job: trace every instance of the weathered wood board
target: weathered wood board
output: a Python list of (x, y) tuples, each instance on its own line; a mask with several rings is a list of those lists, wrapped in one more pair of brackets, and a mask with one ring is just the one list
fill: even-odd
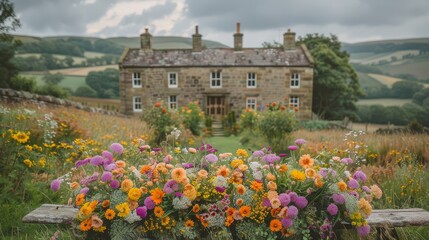
[(29, 213), (23, 217), (22, 222), (27, 223), (55, 224), (66, 224), (71, 222), (75, 219), (77, 214), (79, 210), (71, 206), (62, 205), (54, 204), (43, 204), (43, 205)]
[(429, 226), (429, 212), (419, 208), (413, 208), (409, 209), (391, 209), (373, 210), (373, 212), (367, 220), (369, 225), (375, 227), (392, 227), (392, 228), (396, 227), (417, 226)]

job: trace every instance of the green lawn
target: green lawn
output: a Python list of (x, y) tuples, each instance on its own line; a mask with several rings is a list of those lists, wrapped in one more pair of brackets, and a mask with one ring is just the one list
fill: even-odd
[(214, 148), (218, 149), (220, 153), (230, 152), (231, 153), (235, 154), (236, 150), (239, 148), (247, 149), (247, 146), (243, 146), (239, 141), (240, 137), (238, 136), (232, 136), (228, 137), (211, 137), (204, 140), (204, 142), (209, 144), (213, 146)]
[[(75, 91), (78, 87), (83, 86), (88, 86), (85, 81), (85, 77), (81, 76), (70, 76), (64, 75), (64, 80), (59, 84), (60, 86), (65, 88), (69, 88), (73, 91)], [(36, 74), (19, 74), (25, 77), (33, 77), (35, 80), (38, 86), (42, 86), (44, 85), (44, 81), (42, 80), (43, 76), (44, 75)]]

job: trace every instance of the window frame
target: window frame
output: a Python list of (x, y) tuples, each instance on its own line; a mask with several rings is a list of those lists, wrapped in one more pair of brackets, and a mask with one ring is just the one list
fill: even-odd
[[(133, 112), (142, 112), (143, 105), (142, 102), (142, 97), (140, 96), (133, 96)], [(137, 106), (140, 106), (140, 108), (137, 108)], [(135, 100), (139, 99), (139, 101), (137, 101)]]
[[(210, 72), (210, 88), (222, 88), (222, 72), (220, 71), (214, 71)], [(219, 85), (213, 85), (214, 81), (218, 81)], [(220, 76), (214, 76), (214, 74), (218, 75)]]
[(300, 84), (301, 74), (299, 73), (293, 72), (292, 74), (291, 72), (290, 79), (290, 88), (300, 88)]
[[(142, 88), (142, 86), (141, 73), (139, 72), (133, 72), (132, 75), (132, 87), (135, 88)], [(137, 80), (139, 84), (136, 84), (136, 82)], [(138, 75), (138, 77), (135, 76)]]
[[(168, 87), (171, 88), (178, 88), (179, 83), (177, 82), (179, 82), (178, 77), (178, 73), (176, 72), (168, 72), (167, 75)], [(171, 84), (171, 79), (172, 81), (171, 75), (174, 75), (175, 77), (175, 84)]]
[[(257, 74), (253, 72), (248, 72), (247, 75), (247, 79), (246, 84), (247, 88), (256, 88), (257, 86)], [(250, 75), (253, 75), (253, 78), (250, 77)], [(251, 83), (252, 81), (254, 85), (249, 84)]]
[[(246, 109), (258, 110), (257, 109), (257, 98), (255, 97), (247, 97), (246, 100)], [(248, 100), (254, 100), (254, 102), (253, 103)], [(253, 106), (255, 107), (250, 107)]]
[[(171, 110), (177, 110), (178, 108), (177, 99), (177, 95), (170, 95), (167, 100), (168, 102), (168, 109)], [(175, 106), (173, 109), (172, 104), (175, 104)], [(174, 97), (174, 101), (170, 101), (172, 100), (172, 97)]]
[(299, 110), (299, 105), (300, 101), (299, 96), (290, 96), (289, 99), (289, 106), (294, 108), (298, 108)]

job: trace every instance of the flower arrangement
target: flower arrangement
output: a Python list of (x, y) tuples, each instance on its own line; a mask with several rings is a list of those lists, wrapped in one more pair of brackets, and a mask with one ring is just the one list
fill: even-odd
[(205, 144), (199, 148), (153, 148), (142, 141), (126, 148), (118, 143), (113, 143), (108, 151), (103, 151), (101, 155), (90, 157), (78, 161), (70, 173), (51, 182), (51, 190), (58, 191), (62, 186), (66, 186), (71, 194), (69, 202), (79, 209), (73, 228), (86, 239), (136, 239), (144, 237), (152, 239), (199, 239), (203, 238), (224, 239), (332, 239), (335, 234), (335, 227), (340, 223), (346, 222), (354, 226), (360, 236), (366, 236), (371, 229), (365, 220), (372, 212), (371, 200), (381, 198), (382, 192), (378, 185), (367, 186), (367, 176), (357, 168), (352, 159), (345, 156), (333, 156), (326, 152), (321, 152), (315, 157), (303, 152), (304, 139), (298, 139), (290, 146), (288, 155), (273, 153), (268, 147), (251, 152), (240, 148), (234, 153), (218, 153), (212, 146)]

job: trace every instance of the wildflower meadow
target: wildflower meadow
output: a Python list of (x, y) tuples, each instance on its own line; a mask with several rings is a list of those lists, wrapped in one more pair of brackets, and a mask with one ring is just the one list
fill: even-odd
[[(223, 140), (203, 134), (204, 116), (195, 102), (175, 114), (168, 112), (159, 104), (150, 111), (153, 116), (161, 116), (168, 124), (168, 128), (149, 118), (144, 119), (113, 116), (60, 107), (44, 107), (33, 105), (1, 105), (0, 110), (1, 137), (0, 141), (2, 166), (0, 170), (1, 202), (0, 236), (5, 239), (225, 239), (332, 239), (346, 236), (352, 239), (373, 239), (375, 234), (366, 221), (373, 209), (417, 207), (429, 210), (429, 175), (427, 171), (429, 156), (429, 136), (421, 134), (378, 135), (364, 132), (337, 129), (312, 131), (296, 127), (285, 127), (284, 137), (277, 136), (269, 141), (258, 121), (262, 118), (266, 127), (278, 119), (274, 111), (260, 118), (255, 112), (243, 112), (240, 124), (240, 141), (227, 150), (217, 148), (216, 142)], [(23, 216), (44, 203), (70, 204), (80, 210), (70, 226), (62, 226), (20, 223)], [(402, 239), (424, 239), (429, 233), (428, 227), (409, 227), (398, 230)], [(352, 230), (343, 230), (342, 221), (350, 224)], [(296, 120), (283, 119), (281, 123), (293, 124)]]

